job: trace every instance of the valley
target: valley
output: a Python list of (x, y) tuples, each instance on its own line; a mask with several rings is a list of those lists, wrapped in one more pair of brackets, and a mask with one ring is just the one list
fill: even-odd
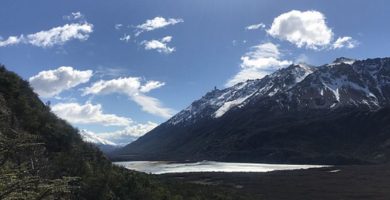
[(263, 199), (290, 200), (307, 200), (316, 199), (320, 200), (333, 199), (354, 200), (358, 199), (363, 200), (370, 199), (385, 200), (390, 198), (390, 165), (351, 165), (349, 166), (341, 166), (326, 168), (286, 171), (278, 171), (263, 173), (191, 173), (167, 174), (159, 175), (160, 179), (168, 181), (176, 180), (194, 184), (217, 187), (231, 192), (238, 197), (244, 197), (244, 199), (256, 200)]
[(367, 1), (279, 0), (198, 0), (84, 1), (46, 0), (0, 0), (0, 200), (390, 200), (390, 26), (386, 25), (390, 18), (390, 0)]

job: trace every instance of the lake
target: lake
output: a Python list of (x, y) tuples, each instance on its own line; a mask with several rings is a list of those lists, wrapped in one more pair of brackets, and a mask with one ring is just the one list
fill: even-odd
[(299, 165), (277, 164), (244, 163), (223, 162), (209, 161), (205, 161), (189, 163), (183, 163), (160, 161), (126, 161), (124, 162), (114, 162), (114, 164), (125, 167), (125, 168), (137, 171), (154, 174), (178, 173), (197, 172), (267, 172), (279, 170), (290, 170), (305, 169), (314, 168), (329, 167), (324, 165)]

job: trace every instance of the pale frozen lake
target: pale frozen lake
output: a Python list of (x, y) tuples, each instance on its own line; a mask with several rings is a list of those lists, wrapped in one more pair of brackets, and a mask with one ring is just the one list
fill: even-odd
[(125, 167), (125, 168), (137, 171), (154, 174), (178, 173), (197, 172), (267, 172), (279, 170), (290, 170), (305, 169), (314, 168), (329, 167), (324, 165), (298, 165), (276, 164), (243, 163), (220, 162), (210, 161), (206, 161), (190, 163), (180, 163), (160, 161), (127, 161), (125, 162), (114, 162), (114, 164)]

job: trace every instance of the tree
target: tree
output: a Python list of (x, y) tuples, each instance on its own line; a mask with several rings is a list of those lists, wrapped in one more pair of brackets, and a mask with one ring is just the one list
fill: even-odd
[(45, 149), (42, 143), (39, 142), (39, 137), (25, 133), (16, 131), (10, 128), (3, 130), (0, 133), (0, 199), (37, 199), (69, 199), (77, 188), (78, 177), (64, 177), (57, 179), (49, 179), (45, 177), (48, 169), (47, 166), (49, 166), (45, 157)]

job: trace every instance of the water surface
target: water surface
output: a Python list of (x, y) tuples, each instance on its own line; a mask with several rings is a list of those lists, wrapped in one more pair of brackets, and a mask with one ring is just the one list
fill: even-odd
[(181, 163), (161, 161), (127, 161), (125, 162), (115, 162), (115, 164), (125, 167), (132, 170), (148, 173), (155, 174), (177, 173), (198, 172), (267, 172), (279, 170), (289, 170), (304, 169), (315, 168), (328, 167), (323, 165), (297, 165), (275, 164), (246, 163), (217, 162), (213, 161), (207, 161), (188, 163)]

